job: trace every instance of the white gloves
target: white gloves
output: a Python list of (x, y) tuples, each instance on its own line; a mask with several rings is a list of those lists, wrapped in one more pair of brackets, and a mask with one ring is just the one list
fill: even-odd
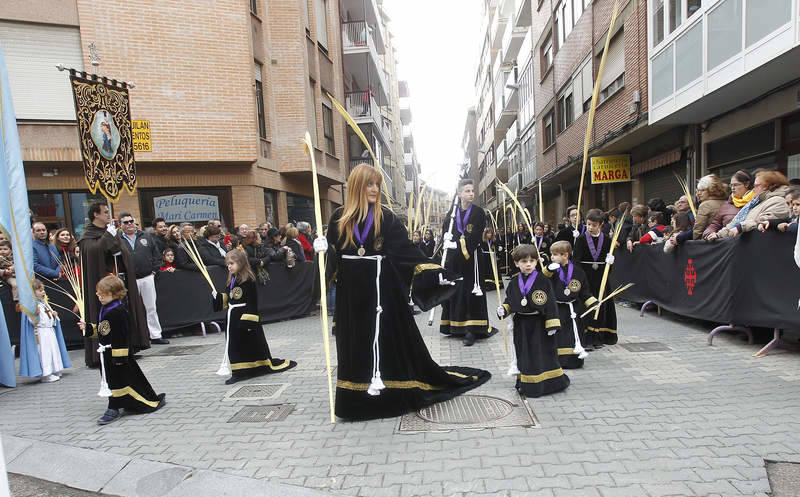
[(608, 253), (606, 256), (605, 260), (606, 264), (611, 265), (613, 265), (615, 260), (615, 258), (612, 253)]
[(576, 240), (580, 235), (580, 231), (576, 229), (574, 230), (573, 231), (573, 236)]
[(551, 330), (547, 332), (548, 336), (551, 336), (555, 334), (558, 330), (556, 329), (552, 330)]
[(442, 286), (451, 286), (457, 284), (453, 281), (448, 280), (444, 278), (443, 278), (442, 274), (440, 272), (439, 277), (439, 285)]
[(328, 250), (328, 243), (326, 237), (319, 237), (314, 240), (313, 245), (314, 250), (316, 253), (325, 252)]
[(106, 229), (111, 235), (116, 236), (117, 234), (117, 229), (114, 225), (113, 223), (109, 223)]
[(506, 311), (504, 307), (502, 306), (498, 306), (496, 310), (496, 315), (497, 313), (498, 318), (503, 319), (506, 315)]
[(547, 269), (551, 271), (555, 271), (559, 269), (560, 265), (557, 263), (553, 262), (547, 266)]
[(499, 246), (497, 250), (498, 252), (502, 252), (503, 251), (503, 247), (501, 246)]
[(443, 236), (443, 240), (445, 244), (451, 241), (452, 239), (452, 233), (448, 232), (445, 232)]
[(218, 294), (216, 290), (212, 290), (211, 295), (212, 293), (212, 298), (215, 299), (216, 299), (216, 298)]
[(445, 241), (443, 245), (444, 248), (447, 249), (457, 249), (457, 243), (453, 241)]

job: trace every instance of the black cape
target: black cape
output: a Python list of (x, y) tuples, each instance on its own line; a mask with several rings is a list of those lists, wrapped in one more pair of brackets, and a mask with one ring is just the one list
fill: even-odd
[[(448, 280), (455, 277), (432, 262), (417, 248), (413, 246), (402, 223), (390, 210), (383, 208), (380, 233), (376, 238), (374, 226), (369, 232), (364, 244), (365, 256), (359, 259), (356, 246), (344, 246), (345, 239), (339, 235), (338, 224), (342, 208), (335, 211), (328, 224), (328, 271), (336, 283), (335, 327), (338, 362), (335, 413), (342, 418), (356, 420), (395, 417), (452, 398), (485, 383), (492, 376), (486, 371), (465, 367), (441, 367), (432, 359), (408, 306), (409, 288), (414, 302), (424, 310), (429, 310), (448, 298), (455, 290), (454, 286), (439, 286), (439, 275), (443, 274)], [(375, 380), (378, 371), (384, 389)]]
[(481, 268), (483, 272), (483, 279), (482, 281), (484, 292), (494, 291), (498, 288), (495, 283), (494, 272), (492, 265), (491, 257), (493, 252), (495, 258), (495, 262), (498, 273), (498, 281), (500, 290), (504, 288), (504, 283), (502, 277), (501, 264), (500, 260), (503, 256), (505, 252), (503, 244), (499, 242), (492, 242), (491, 248), (488, 241), (480, 243), (481, 260)]
[(513, 313), (514, 343), (519, 372), (516, 384), (518, 391), (528, 397), (538, 397), (566, 389), (571, 382), (560, 365), (557, 350), (557, 340), (555, 335), (548, 335), (548, 331), (557, 330), (556, 335), (561, 333), (559, 315), (555, 297), (550, 280), (542, 274), (536, 274), (533, 286), (525, 296), (525, 305), (522, 304), (523, 296), (516, 277), (511, 279), (507, 288), (504, 307), (509, 315)]
[[(574, 246), (573, 261), (580, 264), (586, 275), (592, 295), (599, 295), (599, 292), (605, 265), (605, 258), (609, 251), (612, 237), (604, 235), (604, 240), (597, 261), (593, 260), (586, 237), (590, 236), (587, 231), (577, 239)], [(601, 305), (599, 316), (596, 321), (593, 313), (587, 316), (586, 327), (586, 336), (588, 344), (616, 344), (618, 339), (617, 334), (617, 321), (614, 300), (610, 299)], [(612, 290), (607, 288), (606, 295)], [(597, 243), (596, 239), (592, 242)]]
[[(582, 346), (586, 346), (585, 329), (585, 319), (579, 317), (586, 309), (597, 302), (590, 289), (585, 273), (579, 264), (573, 264), (573, 276), (567, 284), (562, 281), (557, 270), (552, 272), (546, 268), (544, 274), (551, 279), (558, 307), (561, 331), (556, 334), (558, 350), (558, 356), (561, 366), (566, 369), (573, 369), (582, 368), (584, 361), (574, 351), (576, 343), (575, 336), (575, 329), (577, 329), (578, 339)], [(563, 266), (565, 277), (568, 273), (568, 266)]]
[[(561, 229), (556, 235), (554, 242), (557, 241), (568, 241), (573, 248), (574, 248), (576, 240), (574, 233), (575, 227), (570, 224), (568, 224), (565, 228)], [(582, 234), (586, 231), (585, 225), (581, 224), (578, 228), (578, 231)]]
[(159, 408), (164, 401), (165, 394), (156, 394), (154, 390), (133, 357), (134, 351), (131, 347), (131, 340), (134, 336), (129, 333), (129, 314), (124, 304), (118, 301), (114, 301), (100, 308), (105, 310), (101, 320), (98, 313), (91, 320), (99, 322), (90, 326), (94, 332), (93, 337), (103, 344), (112, 346), (104, 351), (103, 356), (107, 382), (113, 396), (109, 397), (108, 409), (124, 409), (137, 412), (152, 412)]
[[(468, 219), (464, 221), (464, 234), (460, 233), (456, 222), (452, 222), (452, 239), (457, 245), (457, 249), (447, 249), (445, 267), (462, 278), (456, 285), (456, 291), (449, 301), (443, 304), (440, 326), (440, 333), (447, 335), (462, 336), (470, 332), (477, 338), (487, 338), (496, 333), (497, 329), (489, 326), (486, 297), (480, 280), (485, 278), (485, 271), (480, 249), (484, 229), (486, 225), (486, 214), (482, 208), (473, 205)], [(451, 213), (444, 220), (442, 234), (447, 233), (450, 226)], [(457, 209), (458, 215), (463, 216), (464, 212), (459, 205)], [(480, 295), (475, 294), (476, 289), (480, 291)], [(477, 261), (477, 272), (475, 265)]]
[[(296, 366), (296, 362), (272, 357), (269, 348), (258, 314), (257, 286), (254, 280), (250, 279), (243, 282), (234, 282), (233, 286), (225, 291), (217, 294), (214, 303), (214, 311), (228, 309), (228, 335), (227, 339), (228, 357), (233, 378), (244, 378), (277, 372), (286, 371)], [(244, 306), (228, 307), (237, 304), (245, 304)]]
[[(93, 319), (99, 315), (100, 303), (96, 296), (96, 286), (100, 279), (109, 274), (124, 273), (128, 293), (126, 298), (127, 304), (134, 312), (126, 313), (129, 317), (130, 342), (131, 348), (137, 351), (151, 347), (145, 309), (138, 292), (134, 262), (129, 251), (123, 249), (119, 239), (105, 229), (89, 224), (77, 243), (80, 249), (82, 282), (85, 315), (87, 319)], [(99, 366), (98, 341), (88, 337), (85, 341), (85, 362), (88, 367)], [(114, 254), (119, 254), (116, 258), (116, 266)]]

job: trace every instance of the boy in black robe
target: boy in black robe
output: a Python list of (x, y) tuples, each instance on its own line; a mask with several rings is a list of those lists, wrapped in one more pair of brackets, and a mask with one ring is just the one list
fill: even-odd
[[(581, 266), (586, 274), (592, 295), (599, 295), (605, 264), (613, 264), (615, 258), (610, 252), (611, 237), (607, 236), (602, 232), (603, 212), (598, 209), (592, 209), (587, 212), (587, 230), (576, 240), (573, 250), (573, 260)], [(601, 305), (598, 319), (594, 320), (594, 313), (588, 316), (586, 330), (586, 342), (590, 347), (597, 348), (601, 347), (605, 344), (612, 345), (617, 343), (617, 321), (613, 298)]]
[(512, 255), (516, 266), (520, 271), (516, 278), (512, 278), (507, 288), (505, 303), (496, 309), (498, 317), (503, 318), (513, 313), (513, 340), (518, 371), (516, 385), (517, 390), (527, 397), (539, 397), (566, 389), (571, 382), (559, 363), (555, 333), (559, 331), (560, 325), (556, 300), (550, 280), (536, 270), (538, 259), (538, 253), (534, 245), (524, 244), (515, 248)]
[(572, 205), (567, 208), (567, 214), (569, 221), (567, 225), (557, 233), (554, 241), (568, 241), (574, 248), (577, 238), (585, 232), (586, 226), (580, 223), (578, 217), (577, 205)]
[(481, 286), (482, 273), (481, 268), (480, 245), (486, 224), (486, 215), (483, 209), (472, 204), (474, 197), (474, 185), (472, 180), (464, 179), (459, 182), (458, 193), (459, 199), (454, 219), (452, 209), (443, 224), (443, 248), (446, 252), (444, 268), (463, 277), (456, 283), (457, 290), (450, 299), (442, 304), (442, 312), (439, 332), (446, 335), (463, 336), (464, 346), (472, 346), (477, 338), (488, 338), (498, 331), (489, 325), (485, 294)]
[(543, 272), (552, 282), (557, 303), (562, 330), (557, 334), (558, 356), (561, 366), (566, 369), (574, 369), (581, 368), (587, 354), (583, 345), (585, 329), (584, 320), (579, 317), (587, 308), (595, 304), (597, 300), (592, 294), (584, 271), (579, 264), (575, 264), (569, 260), (573, 249), (566, 240), (553, 243), (551, 250), (551, 257), (553, 261)]
[(86, 334), (87, 338), (96, 338), (103, 347), (102, 360), (103, 374), (110, 390), (104, 393), (109, 396), (107, 411), (96, 423), (103, 425), (116, 421), (121, 416), (120, 409), (141, 413), (152, 412), (161, 408), (165, 403), (165, 394), (156, 394), (133, 357), (133, 354), (128, 312), (122, 300), (126, 294), (125, 284), (117, 276), (109, 275), (100, 280), (96, 287), (96, 294), (102, 306), (99, 311), (97, 324), (91, 323), (91, 331), (86, 333), (87, 326), (85, 322), (79, 322), (79, 326)]

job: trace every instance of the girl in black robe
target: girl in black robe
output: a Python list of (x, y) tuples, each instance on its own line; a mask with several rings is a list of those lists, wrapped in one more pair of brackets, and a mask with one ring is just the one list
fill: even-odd
[[(614, 258), (610, 253), (611, 237), (605, 235), (602, 231), (603, 213), (598, 209), (592, 209), (587, 212), (587, 230), (577, 238), (574, 245), (573, 254), (573, 260), (580, 265), (586, 274), (591, 292), (595, 295), (599, 294), (605, 264), (613, 264)], [(597, 348), (606, 345), (616, 344), (618, 340), (617, 331), (617, 321), (614, 300), (610, 299), (601, 305), (598, 319), (594, 319), (594, 313), (588, 316), (586, 328), (586, 341), (588, 346)]]
[(513, 253), (514, 263), (521, 270), (516, 278), (512, 278), (506, 291), (505, 303), (497, 309), (498, 317), (502, 318), (513, 313), (513, 339), (518, 371), (516, 385), (517, 390), (527, 397), (539, 397), (566, 389), (571, 382), (559, 363), (555, 333), (559, 331), (560, 323), (556, 300), (550, 280), (536, 271), (538, 253), (533, 245), (524, 244), (517, 247)]
[(426, 311), (445, 300), (456, 288), (449, 283), (456, 277), (430, 261), (418, 248), (412, 246), (402, 222), (388, 209), (379, 205), (381, 173), (367, 164), (355, 167), (348, 180), (346, 205), (336, 210), (328, 223), (327, 242), (328, 273), (335, 279), (337, 289), (335, 310), (336, 342), (338, 360), (335, 414), (341, 418), (355, 420), (395, 417), (452, 398), (484, 383), (490, 378), (490, 372), (466, 367), (441, 367), (431, 357), (408, 307), (409, 289), (415, 303)]
[(561, 366), (566, 369), (576, 369), (582, 367), (587, 353), (584, 348), (584, 339), (585, 327), (584, 320), (580, 316), (587, 308), (595, 304), (597, 300), (592, 294), (585, 273), (579, 264), (575, 264), (570, 261), (572, 248), (567, 241), (554, 242), (551, 248), (551, 255), (553, 262), (542, 272), (552, 281), (555, 297), (558, 304), (559, 317), (562, 327), (561, 331), (557, 334), (558, 356)]
[(97, 323), (90, 323), (91, 331), (87, 333), (87, 324), (82, 321), (78, 325), (84, 332), (86, 337), (98, 340), (100, 345), (104, 347), (102, 354), (102, 374), (107, 384), (100, 394), (104, 396), (110, 395), (107, 409), (103, 416), (98, 420), (98, 424), (105, 425), (120, 418), (120, 409), (141, 413), (153, 412), (165, 405), (165, 394), (156, 394), (135, 360), (128, 311), (123, 301), (127, 291), (122, 280), (115, 276), (109, 275), (100, 280), (96, 286), (96, 294), (101, 305), (98, 314)]
[(498, 273), (498, 281), (500, 289), (504, 288), (504, 284), (502, 278), (500, 270), (500, 262), (496, 259), (503, 253), (503, 245), (498, 242), (493, 229), (488, 226), (484, 231), (483, 241), (480, 245), (481, 257), (481, 269), (483, 273), (483, 287), (484, 291), (494, 291), (498, 288), (495, 283), (494, 272), (492, 265), (492, 256), (494, 255), (495, 259), (495, 263)]
[(435, 246), (435, 241), (433, 235), (433, 231), (427, 228), (423, 237), (421, 248), (426, 257), (431, 258), (433, 257)]
[(296, 362), (272, 357), (262, 327), (259, 322), (256, 279), (250, 267), (247, 256), (242, 250), (232, 250), (226, 254), (225, 260), (229, 271), (226, 291), (212, 293), (215, 311), (227, 309), (227, 326), (225, 355), (217, 374), (221, 376), (232, 375), (225, 383), (230, 384), (249, 378), (271, 373), (286, 371), (296, 366)]

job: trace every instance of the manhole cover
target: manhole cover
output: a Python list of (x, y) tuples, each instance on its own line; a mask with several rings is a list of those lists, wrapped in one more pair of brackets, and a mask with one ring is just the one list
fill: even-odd
[(788, 462), (766, 461), (766, 468), (769, 484), (771, 488), (773, 497), (795, 497), (800, 494), (800, 464)]
[(235, 414), (227, 423), (246, 422), (262, 423), (266, 422), (281, 421), (287, 418), (290, 413), (294, 410), (295, 404), (278, 404), (280, 405), (258, 406), (249, 406), (245, 407)]
[(400, 422), (399, 431), (433, 431), (472, 428), (494, 428), (518, 426), (533, 427), (538, 425), (528, 405), (524, 400), (520, 399), (518, 404), (500, 398), (477, 395), (462, 395), (453, 399), (432, 405), (416, 413), (411, 413), (403, 416)]
[(215, 345), (186, 345), (184, 346), (171, 346), (164, 348), (159, 348), (145, 354), (144, 357), (163, 356), (177, 356), (196, 355), (201, 354), (210, 349), (215, 347)]
[(643, 342), (639, 343), (621, 343), (620, 345), (624, 348), (630, 352), (648, 352), (669, 351), (673, 350), (671, 348), (659, 342)]
[(227, 400), (260, 400), (277, 398), (288, 386), (288, 384), (249, 384), (237, 388), (227, 393), (224, 398)]

